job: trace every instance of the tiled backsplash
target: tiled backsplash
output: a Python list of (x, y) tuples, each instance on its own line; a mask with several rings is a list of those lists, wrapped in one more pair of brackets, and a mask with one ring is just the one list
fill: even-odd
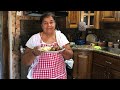
[(80, 38), (81, 36), (81, 38), (86, 36), (88, 33), (88, 31), (90, 31), (96, 35), (98, 39), (98, 40), (105, 41), (111, 41), (115, 43), (117, 43), (115, 42), (119, 39), (120, 41), (120, 29), (116, 28), (106, 29), (107, 28), (103, 29), (105, 28), (101, 29), (87, 29), (86, 31), (82, 32), (78, 31), (78, 29), (76, 28), (74, 29), (67, 29), (63, 31), (62, 32), (68, 37), (69, 41), (75, 41), (76, 38)]
[(101, 27), (102, 29), (100, 35), (100, 39), (103, 40), (111, 41), (115, 43), (116, 43), (117, 40), (120, 39), (120, 22), (103, 22), (105, 23), (101, 23)]
[(100, 39), (103, 40), (111, 41), (115, 43), (116, 43), (117, 40), (120, 39), (120, 29), (103, 29), (101, 30)]

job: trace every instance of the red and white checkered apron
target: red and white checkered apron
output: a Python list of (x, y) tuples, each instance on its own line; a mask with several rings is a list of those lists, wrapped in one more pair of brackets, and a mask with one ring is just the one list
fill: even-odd
[[(32, 77), (35, 79), (67, 79), (66, 66), (66, 64), (65, 64), (63, 56), (59, 53), (51, 53), (45, 52), (41, 54), (39, 58), (38, 63), (34, 68), (33, 66), (33, 70)], [(47, 44), (43, 43), (45, 44), (41, 44), (41, 48), (43, 46), (47, 46), (49, 45)], [(56, 44), (56, 43), (54, 43), (48, 46), (57, 45)]]

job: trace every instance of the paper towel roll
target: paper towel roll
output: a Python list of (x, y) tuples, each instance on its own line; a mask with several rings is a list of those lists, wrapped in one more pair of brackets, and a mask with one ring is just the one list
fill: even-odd
[(87, 27), (85, 22), (79, 22), (78, 29), (80, 31), (86, 31), (86, 27)]

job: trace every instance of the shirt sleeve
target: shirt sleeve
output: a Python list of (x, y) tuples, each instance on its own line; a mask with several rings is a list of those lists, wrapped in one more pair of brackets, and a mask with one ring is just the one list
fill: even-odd
[(31, 36), (27, 42), (26, 45), (27, 47), (32, 49), (36, 46), (38, 46), (37, 42), (38, 43), (39, 42), (38, 39), (39, 41), (38, 34), (34, 34), (36, 35)]
[(62, 33), (60, 35), (60, 45), (63, 46), (69, 43), (69, 42), (66, 36)]

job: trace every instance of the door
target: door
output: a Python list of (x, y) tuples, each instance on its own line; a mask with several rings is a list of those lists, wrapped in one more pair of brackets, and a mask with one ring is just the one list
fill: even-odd
[[(32, 35), (42, 31), (39, 30), (42, 30), (40, 26), (40, 21), (38, 20), (21, 20), (20, 23), (20, 30), (21, 28), (20, 33), (20, 50), (25, 50), (26, 46), (25, 45), (26, 43)], [(20, 77), (22, 79), (27, 79), (27, 77), (29, 66), (24, 65), (21, 61), (20, 63), (21, 65), (20, 66), (20, 70), (21, 68), (20, 73), (21, 74)], [(24, 51), (21, 51), (21, 58), (23, 55)]]

